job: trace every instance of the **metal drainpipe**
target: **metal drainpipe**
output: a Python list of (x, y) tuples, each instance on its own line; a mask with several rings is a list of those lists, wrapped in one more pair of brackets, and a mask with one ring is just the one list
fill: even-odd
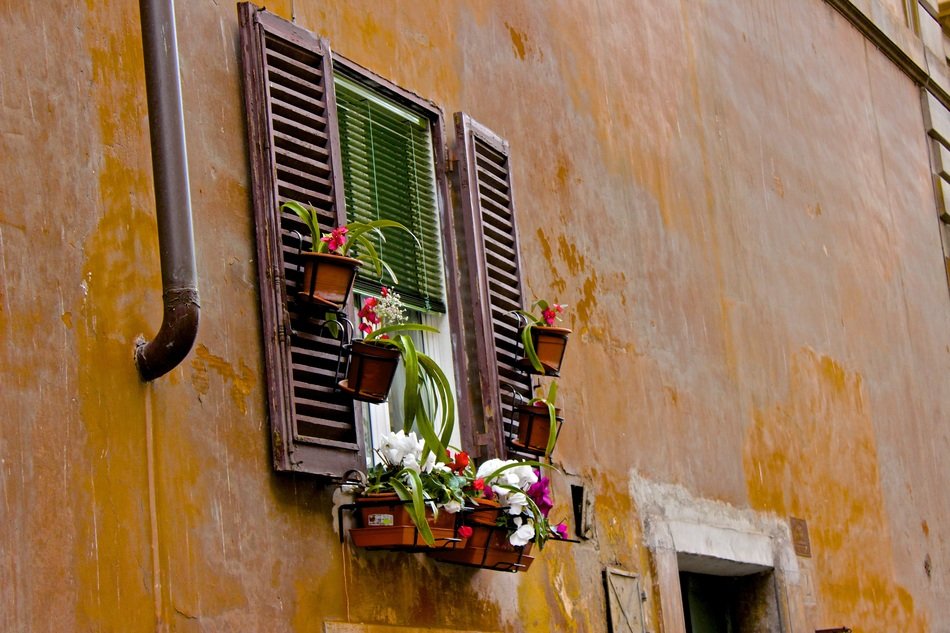
[(173, 0), (140, 0), (141, 26), (143, 41), (148, 111), (163, 291), (164, 316), (160, 330), (152, 341), (146, 342), (142, 337), (136, 342), (135, 361), (143, 381), (151, 381), (174, 369), (188, 354), (196, 337), (200, 311), (198, 296), (191, 207)]

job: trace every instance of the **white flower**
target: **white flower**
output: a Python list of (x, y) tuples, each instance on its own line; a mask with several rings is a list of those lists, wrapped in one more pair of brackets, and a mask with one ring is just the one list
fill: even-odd
[(378, 300), (374, 310), (377, 315), (382, 321), (384, 325), (397, 325), (405, 323), (407, 319), (404, 308), (403, 310), (400, 294), (388, 291)]
[(450, 514), (454, 514), (460, 511), (463, 505), (457, 501), (453, 500), (444, 504), (442, 507), (443, 510)]
[(507, 497), (507, 512), (512, 515), (519, 515), (523, 513), (527, 506), (527, 498), (525, 494), (520, 492), (518, 493), (514, 493)]
[(509, 475), (509, 481), (511, 481), (512, 485), (522, 490), (527, 490), (530, 486), (538, 481), (538, 476), (533, 466), (523, 465), (512, 468), (503, 474)]
[(379, 449), (379, 453), (384, 461), (391, 466), (398, 466), (403, 460), (405, 456), (405, 441), (406, 437), (403, 431), (401, 430), (397, 432), (391, 432), (383, 436)]
[(505, 465), (512, 462), (496, 459), (490, 459), (481, 464), (477, 470), (476, 478), (483, 479)]
[(396, 432), (391, 432), (383, 437), (380, 446), (379, 453), (387, 465), (398, 468), (402, 467), (409, 468), (418, 472), (425, 466), (426, 472), (430, 472), (435, 462), (434, 455), (430, 455), (424, 466), (419, 464), (424, 445), (424, 441), (418, 439), (414, 431), (406, 435), (402, 429)]
[(517, 517), (513, 520), (518, 527), (509, 537), (510, 544), (514, 546), (523, 546), (530, 542), (535, 537), (535, 529), (532, 521), (530, 520), (523, 522), (522, 517)]

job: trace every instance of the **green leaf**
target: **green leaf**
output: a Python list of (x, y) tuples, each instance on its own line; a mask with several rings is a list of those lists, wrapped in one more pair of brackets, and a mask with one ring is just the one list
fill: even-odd
[(546, 300), (540, 299), (535, 302), (532, 309), (537, 309), (542, 312), (548, 308), (550, 304)]
[(558, 468), (552, 465), (532, 460), (522, 460), (502, 466), (482, 478), (486, 483), (486, 484), (503, 472), (509, 469), (526, 465), (541, 468), (545, 468), (560, 472)]
[(455, 424), (455, 403), (449, 380), (439, 365), (426, 354), (418, 354), (419, 361), (425, 372), (429, 376), (436, 391), (435, 396), (441, 412), (440, 438), (442, 451), (441, 456), (444, 457), (444, 453), (451, 440)]
[(397, 332), (416, 331), (435, 333), (440, 333), (437, 328), (427, 325), (411, 323), (392, 325), (382, 327), (366, 335), (365, 340), (375, 340), (384, 334), (392, 334)]
[(528, 323), (523, 328), (521, 334), (522, 343), (524, 348), (526, 357), (529, 361), (535, 370), (543, 374), (545, 373), (545, 369), (538, 356), (533, 342), (532, 331), (536, 324)]
[[(425, 500), (423, 494), (423, 485), (419, 475), (416, 471), (409, 469), (402, 469), (390, 482), (394, 490), (401, 500), (411, 502), (406, 509), (424, 541), (429, 547), (434, 546), (434, 538), (425, 515)], [(398, 479), (403, 476), (409, 477), (409, 488)]]
[(397, 337), (404, 362), (405, 372), (404, 407), (404, 432), (409, 433), (414, 422), (419, 404), (419, 366), (417, 353), (414, 344), (409, 336), (404, 334)]
[(356, 258), (361, 261), (372, 266), (374, 269), (377, 277), (382, 276), (382, 262), (378, 255), (377, 251), (372, 243), (362, 235), (358, 235), (354, 237), (351, 235), (348, 243), (358, 242), (361, 248), (366, 249), (366, 254), (358, 254)]
[(325, 244), (319, 240), (320, 233), (316, 210), (311, 207), (306, 207), (295, 201), (288, 201), (281, 206), (281, 210), (289, 210), (293, 212), (305, 223), (309, 230), (311, 235), (311, 248), (312, 252), (323, 252), (317, 249), (322, 245), (325, 249)]

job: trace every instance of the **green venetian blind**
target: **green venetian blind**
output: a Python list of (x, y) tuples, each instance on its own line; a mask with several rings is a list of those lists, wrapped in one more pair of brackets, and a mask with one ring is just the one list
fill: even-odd
[(384, 271), (384, 279), (377, 278), (374, 271), (363, 267), (354, 289), (364, 294), (378, 295), (381, 285), (394, 286), (405, 304), (414, 309), (430, 312), (445, 312), (441, 242), (431, 136), (428, 121), (367, 88), (343, 76), (334, 75), (335, 81), (347, 216), (348, 221), (396, 220), (409, 228), (418, 239), (419, 244), (403, 231), (392, 229), (384, 230), (385, 242), (372, 236), (383, 260), (395, 271), (398, 281), (395, 285)]

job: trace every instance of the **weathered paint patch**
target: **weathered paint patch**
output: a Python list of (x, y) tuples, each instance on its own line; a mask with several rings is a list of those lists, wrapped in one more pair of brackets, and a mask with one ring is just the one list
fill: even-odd
[(794, 354), (791, 362), (788, 397), (783, 401), (754, 409), (744, 449), (743, 462), (751, 505), (758, 509), (805, 518), (809, 525), (819, 598), (816, 616), (820, 622), (843, 622), (857, 630), (928, 631), (926, 615), (916, 612), (909, 592), (894, 581), (895, 567), (879, 470), (873, 426), (861, 377), (831, 358), (806, 348)]
[(252, 392), (256, 383), (254, 371), (241, 360), (236, 369), (222, 357), (211, 353), (204, 344), (197, 344), (194, 351), (196, 357), (190, 362), (193, 372), (191, 380), (192, 385), (199, 396), (207, 395), (211, 385), (209, 370), (217, 374), (225, 381), (231, 383), (230, 393), (232, 402), (244, 416), (248, 411), (248, 397)]
[(526, 35), (516, 29), (507, 22), (505, 22), (505, 25), (508, 30), (513, 50), (519, 59), (524, 60), (525, 58), (525, 45)]
[(79, 359), (79, 391), (83, 438), (72, 482), (78, 493), (80, 511), (76, 512), (75, 575), (79, 627), (85, 630), (154, 630), (156, 619), (150, 549), (144, 401), (145, 390), (132, 361), (133, 337), (149, 328), (141, 316), (141, 287), (152, 287), (160, 295), (156, 269), (135, 265), (135, 261), (157, 261), (154, 237), (146, 207), (148, 201), (147, 160), (138, 151), (146, 137), (141, 43), (138, 34), (138, 15), (134, 6), (87, 3), (86, 35), (95, 86), (95, 126), (101, 139), (96, 230), (84, 240), (82, 274), (84, 288), (76, 330)]

